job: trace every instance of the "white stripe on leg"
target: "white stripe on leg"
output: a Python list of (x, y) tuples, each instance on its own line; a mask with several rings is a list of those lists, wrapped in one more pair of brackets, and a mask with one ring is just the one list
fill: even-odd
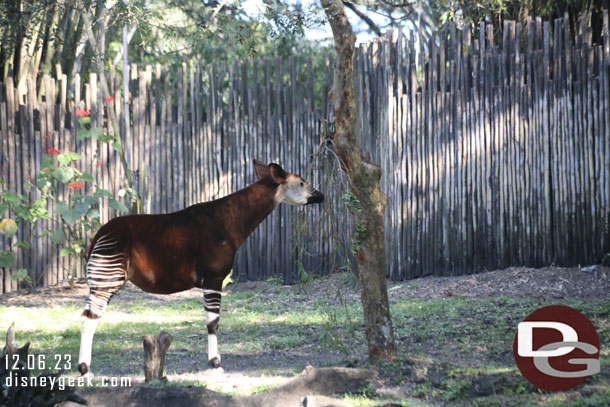
[(206, 325), (208, 325), (219, 318), (219, 313), (208, 311), (206, 311)]
[(98, 324), (100, 319), (96, 318), (92, 319), (87, 317), (83, 317), (81, 324), (81, 342), (79, 354), (79, 365), (84, 362), (89, 370), (88, 373), (90, 373), (90, 369), (93, 337)]
[(218, 351), (217, 336), (216, 334), (208, 334), (208, 360), (213, 360), (211, 359), (218, 358), (220, 361), (220, 356)]
[(208, 360), (211, 361), (216, 357), (220, 363), (220, 355), (218, 349), (217, 334), (217, 330), (219, 319), (219, 313), (208, 311), (206, 311), (206, 324), (208, 328)]

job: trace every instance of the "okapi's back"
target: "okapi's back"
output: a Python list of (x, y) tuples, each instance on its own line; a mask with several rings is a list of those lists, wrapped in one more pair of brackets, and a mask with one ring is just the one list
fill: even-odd
[(113, 238), (121, 249), (128, 251), (134, 242), (143, 240), (146, 241), (157, 238), (168, 232), (168, 229), (179, 229), (182, 223), (186, 226), (184, 222), (177, 222), (177, 213), (154, 215), (128, 215), (115, 218), (112, 219), (102, 226), (96, 234), (89, 248), (88, 257), (99, 240), (104, 236)]

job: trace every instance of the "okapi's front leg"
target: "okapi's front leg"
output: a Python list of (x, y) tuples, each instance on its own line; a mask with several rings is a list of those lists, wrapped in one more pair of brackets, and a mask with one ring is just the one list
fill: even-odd
[(221, 368), (221, 360), (218, 348), (217, 334), (218, 330), (221, 299), (221, 291), (213, 289), (204, 289), (204, 305), (206, 313), (206, 322), (208, 334), (208, 363), (214, 368)]

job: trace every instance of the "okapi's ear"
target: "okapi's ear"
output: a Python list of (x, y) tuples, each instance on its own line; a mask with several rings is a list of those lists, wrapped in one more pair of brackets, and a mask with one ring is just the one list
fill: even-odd
[(257, 177), (261, 180), (269, 176), (270, 174), (269, 166), (264, 163), (255, 159), (254, 158), (253, 163)]
[(269, 168), (272, 178), (279, 184), (281, 184), (285, 182), (288, 174), (283, 170), (281, 166), (275, 163), (271, 163), (268, 168)]

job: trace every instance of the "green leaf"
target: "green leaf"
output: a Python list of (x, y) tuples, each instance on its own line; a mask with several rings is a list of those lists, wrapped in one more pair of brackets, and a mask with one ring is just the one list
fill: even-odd
[(56, 205), (55, 212), (60, 215), (61, 215), (65, 214), (68, 210), (69, 209), (67, 203), (62, 201), (59, 202), (58, 201)]
[(10, 237), (14, 236), (17, 233), (18, 229), (17, 223), (14, 220), (6, 218), (1, 221), (0, 222), (0, 232), (1, 232), (7, 236)]
[(88, 138), (92, 137), (92, 133), (90, 129), (84, 128), (82, 128), (77, 131), (77, 139), (78, 141), (82, 141)]
[(38, 176), (36, 179), (36, 185), (39, 190), (43, 190), (45, 188), (50, 186), (50, 184), (46, 176)]
[(41, 160), (41, 169), (48, 168), (52, 166), (54, 166), (54, 164), (52, 156), (44, 154)]
[(69, 165), (71, 161), (69, 157), (65, 154), (61, 154), (57, 156), (57, 158), (58, 162), (64, 165)]
[(59, 244), (63, 242), (65, 240), (66, 236), (63, 230), (55, 230), (52, 234), (50, 238), (51, 240), (54, 244)]
[(112, 145), (113, 149), (119, 152), (122, 152), (122, 147), (118, 141), (116, 141), (112, 143)]
[(72, 250), (71, 248), (63, 248), (60, 252), (60, 256), (66, 256), (71, 254)]
[(0, 215), (7, 211), (9, 209), (9, 205), (6, 203), (0, 203)]
[(222, 285), (222, 289), (220, 290), (224, 290), (227, 285), (234, 282), (235, 281), (231, 278), (232, 276), (233, 271), (232, 269), (228, 275), (227, 275), (223, 281)]
[(116, 210), (126, 213), (128, 212), (128, 209), (120, 202), (114, 199), (110, 199), (109, 202), (109, 207)]
[(83, 198), (84, 202), (86, 202), (91, 206), (95, 205), (99, 203), (99, 197), (91, 196), (86, 196)]
[(82, 117), (78, 119), (78, 120), (81, 125), (85, 125), (90, 123), (91, 122), (91, 118), (89, 117)]
[(57, 160), (62, 164), (64, 165), (68, 165), (73, 161), (77, 161), (81, 159), (82, 157), (80, 154), (72, 152), (65, 152), (67, 153), (60, 154), (57, 156)]
[(85, 202), (80, 202), (74, 206), (74, 210), (81, 215), (83, 215), (87, 214), (90, 208), (90, 207), (89, 203)]
[(71, 225), (75, 222), (80, 219), (82, 215), (78, 212), (75, 210), (70, 210), (61, 216), (63, 217), (63, 218), (67, 223)]
[(100, 138), (103, 136), (103, 130), (100, 128), (95, 128), (91, 129), (81, 128), (77, 133), (77, 140), (81, 141), (87, 138), (91, 138), (95, 139)]
[(87, 173), (83, 173), (82, 176), (83, 180), (86, 181), (90, 182), (94, 182), (94, 178), (91, 174)]
[(92, 219), (96, 219), (100, 217), (100, 214), (98, 210), (96, 209), (92, 209), (88, 212), (87, 216)]
[(19, 195), (13, 192), (9, 191), (4, 194), (4, 200), (9, 203), (8, 204), (12, 206), (16, 206), (20, 204), (21, 201)]
[(61, 182), (65, 184), (71, 181), (74, 177), (74, 169), (70, 167), (64, 166), (60, 167), (59, 167), (52, 171), (51, 175), (56, 179)]
[(97, 198), (109, 197), (113, 197), (113, 194), (109, 191), (102, 189), (98, 189), (94, 192), (93, 196)]
[(13, 266), (14, 260), (14, 254), (11, 252), (4, 251), (0, 251), (0, 267), (9, 268)]
[(28, 274), (28, 270), (24, 268), (20, 269), (10, 278), (13, 278), (15, 280), (22, 279), (26, 279), (29, 277)]
[(30, 243), (25, 241), (21, 241), (16, 243), (16, 247), (23, 249), (30, 249), (31, 247)]

